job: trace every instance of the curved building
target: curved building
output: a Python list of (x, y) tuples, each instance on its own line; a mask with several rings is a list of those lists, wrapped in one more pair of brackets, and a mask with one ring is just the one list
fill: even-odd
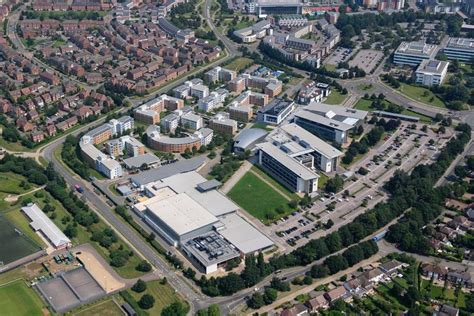
[(208, 145), (212, 141), (213, 135), (213, 130), (206, 128), (202, 128), (194, 133), (185, 137), (179, 138), (173, 138), (165, 135), (161, 135), (157, 129), (147, 129), (147, 139), (149, 147), (156, 150), (164, 152), (180, 153), (184, 153), (187, 149), (192, 150), (194, 146), (198, 149), (202, 146)]
[(251, 129), (246, 129), (236, 136), (233, 147), (235, 153), (243, 153), (247, 150), (252, 150), (255, 144), (259, 141), (264, 139), (268, 133), (268, 132), (262, 129), (256, 128), (249, 128)]

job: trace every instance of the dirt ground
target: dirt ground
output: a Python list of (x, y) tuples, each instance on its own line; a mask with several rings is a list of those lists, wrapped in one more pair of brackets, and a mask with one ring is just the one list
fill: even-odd
[(94, 278), (105, 291), (106, 293), (110, 293), (125, 288), (126, 284), (113, 274), (111, 272), (98, 258), (99, 255), (91, 250), (82, 248), (80, 252), (76, 252), (76, 255), (84, 265), (86, 269)]

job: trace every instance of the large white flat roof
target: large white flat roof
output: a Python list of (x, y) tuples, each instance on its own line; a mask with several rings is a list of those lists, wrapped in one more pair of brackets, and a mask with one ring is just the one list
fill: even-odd
[(161, 220), (168, 226), (178, 235), (180, 236), (198, 229), (218, 222), (218, 219), (193, 199), (185, 193), (181, 193), (170, 197), (147, 205), (148, 210)]
[(30, 226), (36, 231), (41, 231), (48, 239), (52, 243), (55, 248), (60, 248), (66, 246), (72, 242), (65, 235), (46, 215), (36, 204), (29, 204), (28, 206), (22, 207), (22, 210), (31, 220)]
[(243, 218), (235, 213), (233, 213), (220, 217), (220, 221), (223, 223), (225, 228), (219, 231), (219, 233), (242, 252), (246, 254), (252, 253), (272, 246), (273, 242)]
[(185, 193), (216, 217), (218, 216), (236, 211), (240, 208), (217, 190), (211, 190), (204, 192), (198, 190), (198, 185), (207, 181), (208, 180), (195, 171), (183, 173), (174, 175), (156, 182), (150, 183), (146, 188), (154, 193), (162, 188), (167, 187), (177, 193)]

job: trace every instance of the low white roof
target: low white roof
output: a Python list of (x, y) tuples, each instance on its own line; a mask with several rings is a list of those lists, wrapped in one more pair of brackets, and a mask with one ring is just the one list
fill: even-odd
[(29, 204), (28, 206), (22, 207), (22, 210), (31, 220), (30, 226), (36, 231), (41, 231), (45, 235), (55, 248), (58, 248), (66, 246), (72, 242), (65, 235), (46, 215), (36, 204)]
[(176, 234), (180, 236), (206, 226), (216, 223), (218, 219), (188, 195), (184, 193), (181, 193), (159, 201), (147, 205), (148, 210), (156, 216), (172, 229)]
[(272, 246), (273, 242), (243, 218), (235, 213), (226, 215), (219, 218), (225, 227), (219, 231), (221, 235), (245, 254), (253, 253), (255, 252)]

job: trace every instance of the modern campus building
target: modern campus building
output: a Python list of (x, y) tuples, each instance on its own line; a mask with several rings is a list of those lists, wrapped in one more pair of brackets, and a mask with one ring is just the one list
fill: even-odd
[(416, 76), (416, 83), (428, 86), (436, 85), (440, 85), (444, 80), (447, 74), (449, 62), (444, 61), (432, 60), (423, 60), (415, 72)]
[(55, 249), (63, 249), (71, 246), (71, 241), (64, 234), (39, 207), (35, 204), (31, 203), (21, 208), (22, 212), (27, 216), (30, 221), (30, 225), (33, 230), (42, 234)]
[(230, 119), (230, 117), (229, 113), (225, 112), (219, 112), (213, 117), (209, 120), (209, 128), (210, 128), (216, 132), (233, 136), (237, 131), (238, 127), (237, 125), (237, 121)]
[(134, 211), (144, 218), (146, 222), (170, 244), (181, 249), (200, 270), (206, 273), (210, 273), (225, 265), (228, 260), (267, 249), (273, 246), (273, 242), (235, 212), (240, 208), (216, 189), (221, 185), (217, 180), (207, 180), (196, 172), (192, 171), (184, 173), (179, 173), (145, 185), (143, 190), (148, 199), (140, 203), (134, 205)]
[(304, 17), (301, 15), (284, 15), (276, 18), (278, 26), (283, 27), (293, 28), (294, 27), (301, 27), (307, 24), (308, 24), (308, 19)]
[(278, 139), (280, 135), (276, 135), (268, 142), (262, 143), (257, 145), (258, 151), (258, 163), (262, 168), (283, 185), (294, 192), (307, 193), (309, 194), (317, 191), (319, 175), (313, 170), (314, 158), (305, 152), (305, 148), (295, 142), (292, 142), (287, 139)]
[(284, 121), (291, 113), (291, 112), (295, 110), (296, 106), (294, 102), (276, 98), (276, 99), (272, 100), (269, 104), (262, 108), (257, 111), (257, 121), (268, 124), (277, 125)]
[(253, 150), (257, 143), (263, 141), (266, 136), (267, 136), (268, 132), (263, 129), (255, 128), (248, 128), (250, 129), (245, 129), (235, 137), (233, 147), (233, 151), (238, 154), (242, 154), (249, 150)]
[(200, 111), (208, 112), (220, 107), (222, 107), (224, 102), (226, 98), (229, 94), (229, 91), (225, 89), (217, 89), (217, 90), (210, 93), (207, 97), (203, 98), (198, 101), (198, 107)]
[(281, 126), (281, 131), (285, 133), (292, 140), (308, 150), (310, 155), (314, 156), (314, 161), (313, 165), (324, 172), (331, 172), (336, 170), (339, 157), (343, 156), (343, 153), (329, 144), (294, 123)]
[(450, 38), (446, 46), (443, 50), (443, 52), (449, 59), (472, 63), (474, 58), (474, 38)]
[(423, 60), (427, 60), (434, 59), (437, 52), (437, 45), (427, 44), (424, 42), (402, 42), (396, 50), (393, 57), (393, 63), (401, 65), (418, 66)]
[(361, 123), (366, 117), (368, 113), (367, 111), (358, 110), (341, 106), (329, 105), (322, 103), (312, 103), (295, 114), (294, 122), (301, 127), (315, 135), (323, 139), (336, 142), (340, 144), (346, 143), (348, 139), (348, 134), (350, 130)]
[(251, 43), (263, 38), (266, 36), (271, 27), (271, 22), (266, 20), (262, 20), (262, 21), (256, 23), (252, 26), (241, 29), (234, 31), (233, 35), (240, 39), (243, 43)]

